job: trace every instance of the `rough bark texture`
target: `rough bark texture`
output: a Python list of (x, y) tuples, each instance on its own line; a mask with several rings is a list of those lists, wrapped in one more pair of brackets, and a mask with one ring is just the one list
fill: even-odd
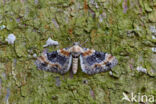
[[(130, 99), (133, 92), (137, 96), (147, 95), (148, 99), (149, 104), (155, 102), (149, 102), (149, 100), (153, 95), (156, 99), (156, 54), (150, 49), (156, 46), (156, 39), (154, 38), (156, 34), (156, 0), (65, 0), (0, 0), (0, 27), (1, 25), (0, 34), (0, 103), (3, 104), (70, 104), (126, 104), (130, 103), (131, 104), (141, 102), (139, 101), (131, 101), (121, 100), (124, 92)], [(88, 42), (83, 45), (84, 47), (93, 48), (96, 50), (110, 53), (117, 57), (119, 64), (113, 68), (111, 72), (102, 73), (90, 76), (82, 73), (80, 67), (77, 74), (72, 76), (71, 71), (64, 75), (63, 75), (37, 70), (34, 61), (36, 60), (34, 57), (36, 53), (38, 57), (44, 49), (43, 46), (49, 37), (59, 42), (59, 47), (47, 47), (51, 51), (66, 47), (71, 46), (73, 42), (78, 41), (81, 43), (88, 39)], [(12, 45), (8, 44), (5, 40), (10, 33), (13, 33), (16, 37), (15, 43)], [(146, 69), (144, 73), (136, 70), (140, 66)], [(7, 27), (2, 28), (2, 24)], [(144, 102), (146, 102), (144, 98)]]

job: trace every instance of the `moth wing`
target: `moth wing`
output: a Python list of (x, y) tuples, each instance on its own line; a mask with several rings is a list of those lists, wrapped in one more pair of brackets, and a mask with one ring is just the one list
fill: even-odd
[(68, 50), (69, 49), (65, 48), (63, 49), (59, 49), (61, 50), (54, 51), (50, 53), (46, 52), (43, 52), (41, 56), (37, 58), (36, 62), (35, 63), (38, 69), (44, 70), (47, 71), (54, 72), (62, 74), (66, 73), (70, 68), (72, 63), (71, 64), (72, 60), (72, 56)]
[(84, 51), (80, 56), (80, 63), (82, 71), (87, 74), (95, 74), (101, 72), (105, 72), (109, 70), (117, 64), (118, 62), (116, 58), (110, 54), (102, 52), (99, 52), (94, 50), (88, 49), (84, 49)]

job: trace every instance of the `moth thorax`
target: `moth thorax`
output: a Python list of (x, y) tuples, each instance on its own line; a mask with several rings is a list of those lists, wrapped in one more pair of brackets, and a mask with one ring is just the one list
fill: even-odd
[(78, 58), (73, 58), (72, 69), (72, 70), (75, 75), (77, 73), (78, 65)]

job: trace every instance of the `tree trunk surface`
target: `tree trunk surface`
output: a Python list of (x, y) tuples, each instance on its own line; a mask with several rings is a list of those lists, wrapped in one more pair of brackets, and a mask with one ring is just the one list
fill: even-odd
[[(0, 104), (139, 104), (152, 104), (156, 103), (156, 0), (66, 0), (68, 1), (60, 0), (1, 0), (0, 3)], [(35, 63), (36, 57), (40, 56), (43, 50), (47, 49), (51, 52), (63, 48), (72, 46), (73, 42), (77, 42), (77, 41), (81, 43), (83, 47), (94, 49), (98, 51), (110, 53), (118, 59), (118, 64), (110, 71), (93, 75), (88, 75), (82, 72), (80, 65), (79, 66), (77, 74), (72, 74), (71, 70), (64, 75), (48, 72), (41, 70), (37, 70)], [(47, 46), (46, 42), (50, 38), (58, 42), (60, 46)], [(16, 37), (11, 37), (11, 39), (7, 36), (11, 34)]]

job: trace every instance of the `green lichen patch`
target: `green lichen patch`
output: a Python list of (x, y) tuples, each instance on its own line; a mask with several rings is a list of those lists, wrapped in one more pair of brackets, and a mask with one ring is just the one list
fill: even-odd
[[(133, 1), (129, 0), (77, 0), (70, 0), (66, 1), (60, 0), (47, 1), (39, 0), (31, 0), (9, 1), (4, 0), (0, 2), (0, 26), (5, 25), (6, 27), (0, 30), (0, 100), (2, 104), (8, 103), (27, 104), (36, 104), (40, 103), (45, 104), (59, 104), (72, 103), (76, 104), (83, 103), (104, 104), (129, 103), (139, 103), (135, 102), (122, 101), (123, 92), (130, 96), (133, 91), (134, 94), (149, 95), (153, 95), (156, 99), (156, 84), (155, 80), (156, 72), (155, 53), (150, 49), (156, 45), (156, 40), (151, 38), (155, 33), (150, 28), (155, 26), (155, 17), (156, 12), (155, 7), (156, 3), (155, 1), (141, 0), (137, 0)], [(90, 76), (82, 72), (80, 66), (77, 75), (71, 75), (71, 71), (64, 75), (37, 70), (35, 65), (36, 55), (39, 56), (44, 49), (43, 45), (45, 45), (47, 40), (49, 37), (59, 42), (59, 46), (46, 47), (51, 51), (71, 46), (73, 42), (79, 41), (81, 44), (88, 40), (83, 46), (84, 47), (92, 48), (96, 50), (113, 54), (118, 60), (118, 65), (113, 68), (111, 72), (102, 73)], [(10, 33), (13, 33), (16, 37), (15, 43), (11, 45), (5, 40)], [(136, 69), (139, 66), (147, 70), (145, 72), (140, 72)]]

